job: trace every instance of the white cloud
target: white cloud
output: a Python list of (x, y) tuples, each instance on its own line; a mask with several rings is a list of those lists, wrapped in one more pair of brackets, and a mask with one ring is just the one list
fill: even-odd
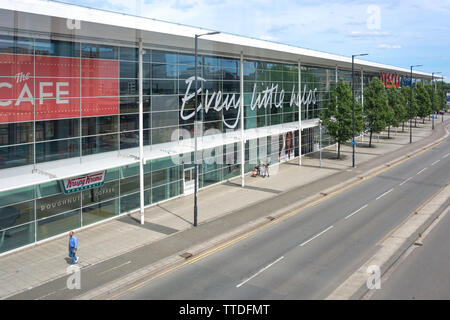
[(400, 49), (402, 48), (401, 45), (397, 45), (393, 44), (395, 45), (385, 44), (381, 44), (377, 47), (383, 49)]

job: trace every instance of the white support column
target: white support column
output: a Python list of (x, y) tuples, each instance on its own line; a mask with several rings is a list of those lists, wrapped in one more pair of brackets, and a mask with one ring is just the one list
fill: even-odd
[[(335, 82), (337, 86), (338, 80), (338, 68), (336, 64), (335, 69)], [(336, 150), (336, 154), (338, 151), (338, 143), (335, 144)]]
[[(364, 108), (364, 96), (363, 92), (364, 88), (363, 74), (363, 70), (361, 67), (361, 112), (363, 112)], [(361, 142), (363, 142), (364, 134), (364, 128), (361, 133)]]
[(245, 171), (245, 150), (244, 129), (245, 124), (244, 121), (244, 70), (243, 72), (244, 66), (243, 53), (241, 50), (240, 61), (240, 104), (241, 112), (240, 116), (241, 128), (241, 186), (244, 187), (245, 185), (245, 181), (244, 177)]
[(140, 181), (140, 221), (143, 226), (144, 222), (144, 179), (143, 160), (144, 162), (143, 155), (143, 57), (144, 51), (142, 45), (142, 38), (139, 41), (139, 100), (139, 159)]
[(298, 107), (299, 135), (299, 158), (298, 165), (302, 166), (302, 118), (301, 107), (302, 103), (301, 86), (301, 63), (299, 59), (298, 64)]

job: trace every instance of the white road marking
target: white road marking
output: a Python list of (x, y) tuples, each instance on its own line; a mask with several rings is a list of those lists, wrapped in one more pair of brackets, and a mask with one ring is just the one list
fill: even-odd
[(299, 246), (303, 246), (305, 245), (316, 238), (323, 234), (329, 230), (333, 228), (333, 226), (331, 226), (329, 227), (313, 237), (299, 245)]
[(434, 162), (430, 165), (432, 166), (439, 162), (441, 160), (438, 160)]
[(380, 199), (381, 198), (387, 194), (394, 190), (394, 188), (391, 188), (391, 189), (387, 191), (381, 195), (376, 198), (376, 200)]
[(120, 265), (106, 270), (99, 273), (98, 273), (99, 275), (102, 274), (106, 273), (110, 271), (114, 270), (126, 265), (131, 263), (131, 261), (128, 261)]
[(365, 205), (352, 213), (346, 217), (344, 218), (347, 219), (354, 215), (355, 214), (368, 206), (368, 204)]
[(409, 177), (409, 178), (405, 180), (401, 183), (399, 184), (400, 186), (404, 184), (408, 181), (412, 179), (414, 177)]
[(284, 258), (284, 256), (282, 256), (276, 260), (260, 270), (252, 276), (248, 278), (236, 286), (238, 288), (252, 279), (266, 270)]
[(423, 169), (416, 174), (418, 175), (427, 169), (427, 167)]
[(447, 153), (447, 154), (442, 157), (445, 158), (450, 155), (450, 153)]

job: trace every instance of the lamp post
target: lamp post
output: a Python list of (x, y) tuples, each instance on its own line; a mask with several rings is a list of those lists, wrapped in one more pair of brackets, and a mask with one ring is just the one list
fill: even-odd
[(412, 69), (415, 67), (419, 67), (423, 65), (413, 65), (415, 66), (410, 66), (410, 143), (412, 143), (412, 96), (413, 98), (412, 91)]
[(355, 111), (354, 84), (354, 57), (359, 56), (365, 56), (369, 54), (358, 54), (356, 55), (352, 55), (352, 134), (353, 138), (352, 139), (352, 167), (355, 167)]
[(193, 224), (195, 228), (197, 225), (198, 208), (197, 203), (198, 177), (198, 169), (197, 148), (198, 150), (197, 143), (197, 134), (198, 124), (197, 117), (198, 119), (197, 113), (198, 114), (197, 110), (198, 104), (198, 96), (197, 73), (197, 56), (198, 42), (198, 38), (202, 36), (219, 34), (221, 32), (208, 32), (210, 33), (199, 34), (195, 34), (195, 55), (194, 53), (195, 65), (194, 77), (195, 85), (195, 107), (194, 105), (195, 110), (194, 133), (195, 148), (194, 153), (194, 193), (194, 222)]

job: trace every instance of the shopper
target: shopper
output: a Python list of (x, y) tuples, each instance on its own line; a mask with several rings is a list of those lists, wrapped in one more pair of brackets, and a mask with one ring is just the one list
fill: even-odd
[(78, 258), (76, 255), (76, 254), (78, 247), (78, 241), (76, 237), (75, 238), (74, 233), (72, 230), (69, 234), (69, 256), (71, 259), (72, 265), (77, 263), (79, 259)]

